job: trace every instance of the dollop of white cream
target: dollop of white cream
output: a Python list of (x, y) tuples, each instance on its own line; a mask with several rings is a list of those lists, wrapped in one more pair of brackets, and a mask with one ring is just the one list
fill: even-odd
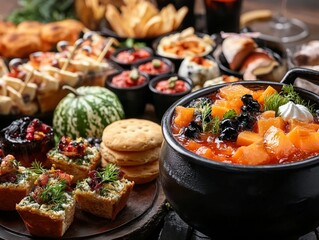
[(279, 115), (280, 116), (286, 121), (290, 119), (294, 119), (305, 122), (312, 122), (313, 120), (313, 116), (309, 110), (308, 109), (308, 108), (302, 105), (293, 103), (294, 102), (290, 101), (284, 105), (280, 106), (278, 111)]

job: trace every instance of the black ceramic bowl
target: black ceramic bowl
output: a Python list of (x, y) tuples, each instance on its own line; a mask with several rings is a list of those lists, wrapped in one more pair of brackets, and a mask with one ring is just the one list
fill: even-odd
[[(207, 95), (226, 85), (221, 84), (199, 90), (182, 98), (169, 108), (162, 119), (162, 128), (164, 139), (160, 156), (160, 179), (167, 199), (175, 211), (180, 215), (182, 219), (193, 227), (214, 239), (277, 239), (295, 239), (319, 226), (319, 156), (296, 162), (279, 165), (248, 166), (224, 163), (206, 159), (187, 150), (177, 142), (171, 131), (171, 123), (175, 108), (179, 105), (186, 106), (193, 99)], [(319, 73), (313, 71), (314, 75), (308, 74), (307, 70), (291, 70), (283, 80), (290, 83), (302, 72), (303, 77), (313, 77), (319, 81)], [(242, 84), (247, 87), (271, 86), (279, 90), (284, 84), (265, 81), (246, 81), (233, 84)], [(294, 88), (302, 97), (314, 103), (318, 106), (319, 102), (319, 96), (305, 89)]]
[[(167, 74), (172, 73), (175, 71), (175, 67), (174, 63), (172, 63), (169, 59), (162, 57), (157, 57), (155, 56), (150, 59), (139, 62), (139, 63), (132, 66), (133, 68), (137, 68), (139, 71), (148, 75), (150, 79), (154, 78), (158, 76)], [(163, 72), (153, 73), (151, 73), (147, 71), (142, 71), (144, 70), (140, 69), (141, 66), (149, 63), (153, 61), (155, 59), (157, 59), (163, 62), (168, 66), (167, 71)]]
[(113, 74), (109, 75), (105, 83), (105, 87), (115, 93), (118, 97), (123, 106), (124, 111), (126, 117), (139, 117), (143, 115), (147, 101), (147, 97), (144, 97), (149, 95), (148, 82), (149, 84), (149, 76), (143, 73), (138, 73), (140, 74), (147, 79), (146, 80), (143, 84), (140, 85), (127, 88), (123, 88), (115, 86), (112, 83), (112, 78), (122, 73), (121, 71), (120, 71)]
[[(149, 88), (151, 93), (153, 105), (154, 105), (156, 115), (159, 120), (161, 119), (163, 115), (170, 106), (176, 101), (182, 97), (188, 94), (192, 91), (193, 84), (191, 79), (189, 78), (180, 76), (176, 74), (168, 74), (160, 76), (159, 76), (153, 79), (149, 82)], [(167, 80), (171, 77), (175, 77), (175, 76), (180, 80), (184, 81), (187, 87), (187, 91), (179, 93), (164, 93), (157, 90), (156, 91), (156, 86), (160, 81)]]
[[(177, 69), (178, 69), (181, 63), (186, 56), (180, 57), (175, 57), (164, 54), (162, 54), (158, 51), (158, 47), (160, 43), (163, 38), (168, 36), (172, 34), (176, 34), (178, 32), (173, 32), (157, 38), (153, 41), (152, 46), (153, 49), (156, 55), (160, 57), (164, 57), (168, 59), (173, 62), (176, 68)], [(214, 50), (216, 46), (217, 45), (213, 44), (211, 50), (199, 55), (200, 56), (206, 56), (211, 54)], [(195, 33), (197, 37), (203, 38), (205, 35), (210, 36), (204, 33), (197, 33), (199, 32)], [(213, 38), (212, 41), (214, 42)]]
[(134, 65), (135, 65), (142, 61), (149, 60), (153, 55), (154, 54), (152, 49), (148, 47), (142, 47), (139, 49), (142, 49), (148, 52), (150, 56), (143, 59), (138, 59), (135, 61), (129, 63), (125, 62), (122, 61), (117, 58), (118, 54), (124, 51), (129, 51), (127, 52), (133, 53), (136, 49), (137, 48), (132, 48), (126, 47), (128, 48), (120, 48), (115, 51), (111, 56), (111, 60), (120, 66), (124, 69), (131, 69), (133, 64)]

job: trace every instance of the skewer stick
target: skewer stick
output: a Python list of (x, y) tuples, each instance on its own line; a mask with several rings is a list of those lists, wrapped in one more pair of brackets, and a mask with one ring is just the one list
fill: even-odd
[(114, 39), (113, 38), (109, 38), (109, 39), (104, 48), (100, 54), (97, 59), (97, 62), (101, 62), (103, 60), (109, 49), (112, 45), (114, 43)]
[(70, 62), (74, 55), (76, 51), (81, 45), (83, 42), (83, 40), (82, 39), (78, 39), (75, 43), (73, 48), (68, 58), (62, 67), (61, 70), (66, 70), (70, 63)]
[(19, 92), (21, 94), (23, 92), (27, 85), (31, 80), (34, 74), (34, 69), (32, 69), (27, 75), (23, 85), (20, 89)]

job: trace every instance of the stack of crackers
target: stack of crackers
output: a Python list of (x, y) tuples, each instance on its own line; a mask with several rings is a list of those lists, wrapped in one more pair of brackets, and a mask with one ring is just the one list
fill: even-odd
[(160, 125), (149, 120), (137, 119), (131, 118), (133, 119), (126, 119), (117, 121), (107, 126), (104, 130), (100, 147), (102, 159), (102, 165), (103, 167), (110, 163), (118, 165), (123, 173), (125, 178), (138, 184), (146, 183), (152, 181), (158, 177), (159, 171), (159, 158), (161, 145), (163, 138)]

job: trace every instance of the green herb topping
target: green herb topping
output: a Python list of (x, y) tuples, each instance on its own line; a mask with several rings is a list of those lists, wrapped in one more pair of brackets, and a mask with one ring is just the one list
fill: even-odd
[(155, 68), (159, 68), (161, 65), (161, 61), (158, 59), (153, 59), (152, 62), (153, 67)]
[(43, 174), (46, 170), (45, 167), (44, 169), (42, 163), (37, 161), (33, 161), (31, 165), (30, 171), (34, 172), (35, 174), (39, 175)]
[(293, 85), (285, 85), (281, 88), (283, 89), (278, 93), (273, 94), (265, 98), (264, 106), (264, 110), (272, 110), (276, 112), (276, 115), (278, 115), (278, 111), (279, 107), (289, 102), (290, 101), (295, 102), (293, 103), (298, 104), (306, 106), (309, 110), (309, 111), (313, 113), (314, 111), (314, 105), (313, 105), (301, 98), (299, 94), (295, 91)]
[(131, 70), (130, 75), (130, 79), (134, 80), (138, 80), (139, 79), (139, 75), (138, 70), (134, 68), (135, 69)]
[(174, 89), (176, 84), (176, 82), (178, 79), (178, 77), (176, 76), (172, 77), (171, 76), (168, 80), (168, 85), (170, 89)]
[(52, 204), (57, 206), (53, 207), (53, 210), (58, 210), (60, 209), (62, 204), (65, 203), (65, 195), (64, 195), (67, 184), (65, 180), (61, 180), (51, 185), (46, 185), (43, 189), (42, 193), (40, 195), (40, 200), (45, 203), (48, 204)]
[(100, 183), (112, 182), (118, 180), (119, 176), (120, 168), (113, 164), (109, 164), (103, 169), (105, 170), (101, 172), (97, 172), (98, 175), (101, 179)]

